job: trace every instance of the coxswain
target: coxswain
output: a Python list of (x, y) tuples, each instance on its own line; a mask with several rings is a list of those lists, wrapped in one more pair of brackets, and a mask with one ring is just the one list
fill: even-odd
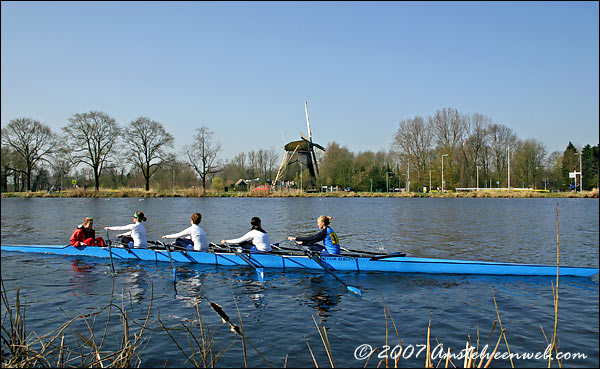
[(81, 225), (78, 226), (72, 234), (70, 238), (70, 244), (75, 247), (82, 246), (99, 246), (104, 247), (105, 245), (104, 241), (101, 237), (95, 238), (95, 230), (91, 227), (93, 227), (93, 218), (89, 217), (86, 217)]

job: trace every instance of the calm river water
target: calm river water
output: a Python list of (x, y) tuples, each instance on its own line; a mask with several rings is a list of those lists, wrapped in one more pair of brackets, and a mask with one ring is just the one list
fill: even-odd
[[(273, 366), (314, 366), (309, 345), (320, 367), (330, 365), (313, 318), (321, 326), (326, 327), (335, 366), (363, 367), (366, 361), (355, 358), (359, 346), (382, 350), (386, 342), (386, 306), (397, 327), (397, 336), (388, 316), (389, 346), (397, 345), (399, 336), (405, 349), (398, 366), (424, 366), (425, 354), (419, 350), (425, 342), (430, 318), (432, 343), (458, 354), (467, 343), (486, 345), (496, 317), (494, 295), (512, 354), (543, 353), (547, 345), (543, 332), (551, 339), (554, 321), (552, 283), (556, 278), (368, 273), (338, 273), (347, 283), (362, 288), (363, 298), (353, 296), (327, 274), (314, 271), (266, 271), (266, 282), (260, 283), (248, 269), (197, 265), (179, 265), (179, 282), (171, 282), (169, 264), (133, 261), (116, 263), (117, 275), (111, 275), (109, 259), (2, 252), (1, 273), (9, 298), (13, 299), (18, 288), (27, 306), (27, 329), (44, 335), (79, 314), (106, 306), (113, 296), (120, 306), (123, 295), (132, 321), (142, 322), (152, 299), (149, 341), (141, 350), (142, 366), (191, 367), (169, 336), (157, 329), (159, 318), (165, 325), (192, 324), (196, 316), (195, 302), (199, 298), (199, 313), (216, 339), (216, 352), (227, 348), (235, 339), (208, 304), (207, 299), (220, 304), (235, 322), (239, 322), (238, 310), (248, 339)], [(136, 209), (146, 213), (148, 239), (158, 239), (162, 234), (178, 232), (189, 225), (189, 216), (198, 210), (203, 216), (202, 224), (210, 241), (237, 237), (248, 231), (251, 216), (259, 216), (273, 243), (292, 235), (304, 235), (316, 232), (316, 217), (322, 214), (333, 216), (332, 226), (344, 247), (369, 250), (402, 251), (412, 256), (477, 260), (554, 264), (556, 259), (556, 204), (559, 210), (561, 265), (599, 267), (599, 199), (420, 199), (396, 198), (155, 198), (65, 199), (1, 199), (1, 244), (66, 244), (73, 229), (86, 216), (93, 216), (99, 236), (105, 236), (104, 225), (127, 225)], [(562, 367), (596, 367), (599, 362), (599, 275), (589, 278), (561, 278), (558, 327), (559, 351), (572, 356)], [(220, 367), (244, 366), (242, 342), (238, 339), (216, 365)], [(248, 366), (269, 366), (248, 344)], [(546, 366), (547, 360), (513, 359), (516, 367)], [(186, 334), (179, 329), (172, 336), (189, 352)], [(510, 360), (494, 360), (494, 367), (511, 367)], [(117, 320), (111, 329), (116, 336), (123, 330)], [(369, 361), (368, 367), (378, 366), (377, 352)], [(494, 346), (500, 330), (497, 326), (489, 345)], [(96, 324), (99, 332), (104, 328), (101, 318)], [(508, 352), (504, 342), (498, 351)], [(455, 364), (462, 366), (462, 360), (454, 359)]]

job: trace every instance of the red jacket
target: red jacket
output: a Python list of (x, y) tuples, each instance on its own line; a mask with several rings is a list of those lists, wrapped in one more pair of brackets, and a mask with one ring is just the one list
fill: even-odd
[(95, 244), (95, 230), (90, 228), (91, 229), (84, 229), (81, 225), (77, 227), (77, 228), (73, 233), (70, 238), (70, 244), (73, 246), (80, 246), (80, 242), (84, 242), (90, 238), (92, 239), (94, 244), (87, 244), (90, 246), (94, 246)]

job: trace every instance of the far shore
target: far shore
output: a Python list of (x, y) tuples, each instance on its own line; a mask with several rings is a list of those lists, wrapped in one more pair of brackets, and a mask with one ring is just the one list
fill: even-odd
[(346, 191), (310, 193), (298, 190), (272, 191), (263, 190), (257, 191), (222, 191), (208, 190), (204, 191), (197, 189), (152, 190), (148, 191), (135, 188), (109, 189), (101, 189), (97, 191), (89, 189), (83, 189), (69, 190), (58, 192), (39, 191), (33, 192), (2, 192), (2, 198), (75, 198), (79, 197), (102, 198), (136, 197), (140, 198), (157, 197), (382, 197), (405, 198), (599, 198), (599, 192), (597, 187), (590, 191), (574, 192), (547, 192), (532, 190), (511, 189), (510, 191), (505, 190), (484, 189), (469, 191), (427, 192), (362, 192)]

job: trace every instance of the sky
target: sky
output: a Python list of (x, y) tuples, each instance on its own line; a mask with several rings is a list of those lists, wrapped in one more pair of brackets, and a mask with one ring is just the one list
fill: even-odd
[(548, 153), (564, 150), (570, 140), (576, 147), (599, 144), (599, 2), (160, 2), (1, 2), (1, 123), (3, 127), (12, 119), (27, 117), (47, 124), (58, 134), (73, 114), (103, 110), (123, 127), (142, 115), (159, 122), (175, 137), (176, 151), (191, 143), (195, 129), (205, 125), (214, 133), (213, 140), (222, 145), (221, 158), (227, 161), (242, 152), (273, 148), (281, 151), (284, 142), (299, 139), (300, 131), (307, 135), (304, 101), (308, 104), (313, 140), (324, 146), (334, 141), (354, 152), (389, 150), (400, 121), (418, 116), (430, 117), (439, 109), (451, 107), (464, 114), (480, 113), (512, 129), (520, 139), (534, 138), (545, 145)]

